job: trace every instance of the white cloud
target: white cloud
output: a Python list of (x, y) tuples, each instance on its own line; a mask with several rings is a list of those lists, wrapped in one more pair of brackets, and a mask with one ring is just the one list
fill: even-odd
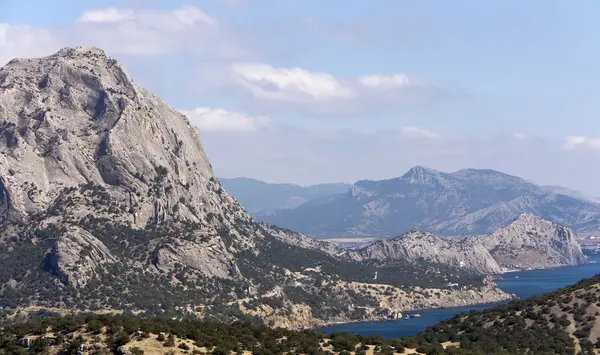
[(264, 99), (288, 102), (309, 101), (331, 101), (349, 99), (353, 98), (355, 94), (350, 88), (329, 74), (314, 72), (299, 68), (278, 68), (262, 63), (245, 63), (233, 65), (233, 71), (239, 83), (248, 89), (256, 96)]
[(76, 22), (83, 23), (119, 23), (130, 22), (145, 26), (152, 26), (162, 29), (182, 29), (191, 28), (198, 24), (204, 24), (212, 26), (217, 26), (217, 20), (209, 16), (196, 7), (192, 6), (186, 6), (171, 11), (161, 12), (163, 11), (145, 10), (136, 11), (129, 9), (120, 9), (112, 7), (104, 9), (84, 11)]
[(402, 133), (406, 136), (412, 138), (438, 139), (440, 136), (436, 133), (422, 128), (416, 127), (405, 127), (402, 129)]
[(100, 10), (92, 10), (84, 11), (81, 16), (77, 20), (77, 22), (91, 22), (95, 23), (110, 22), (116, 22), (120, 21), (129, 20), (135, 18), (135, 12), (131, 10), (123, 10), (111, 7), (106, 9)]
[(529, 138), (529, 136), (523, 133), (518, 132), (514, 132), (512, 135), (513, 138), (519, 140), (525, 140)]
[(289, 104), (293, 104), (305, 110), (320, 114), (346, 114), (369, 109), (418, 103), (429, 98), (438, 92), (440, 88), (425, 84), (404, 74), (400, 73), (389, 75), (367, 75), (351, 79), (338, 78), (328, 73), (312, 71), (301, 68), (292, 68), (276, 67), (263, 63), (238, 63), (231, 68), (232, 82), (250, 94), (253, 98), (271, 106), (282, 106), (287, 109)]
[(389, 76), (383, 75), (369, 75), (363, 76), (359, 78), (359, 83), (367, 87), (372, 88), (378, 88), (383, 89), (396, 88), (410, 85), (411, 81), (407, 75), (403, 74), (394, 74)]
[(573, 150), (579, 147), (585, 147), (593, 149), (600, 149), (600, 138), (590, 138), (583, 136), (567, 136), (564, 141), (563, 148), (567, 150)]
[(271, 122), (269, 118), (264, 116), (253, 116), (243, 112), (235, 112), (217, 108), (199, 107), (189, 111), (182, 111), (190, 120), (194, 124), (199, 128), (201, 132), (230, 131), (255, 131)]
[(41, 28), (0, 24), (0, 61), (4, 63), (15, 57), (28, 57), (52, 54), (62, 47), (71, 46), (95, 46), (103, 48), (111, 55), (156, 55), (182, 52), (197, 54), (207, 58), (231, 59), (247, 57), (248, 48), (237, 41), (229, 32), (226, 26), (221, 26), (217, 20), (195, 6), (185, 6), (176, 9), (163, 11), (156, 10), (126, 9), (114, 7), (85, 11), (72, 23), (60, 28)]
[(209, 16), (196, 7), (186, 6), (168, 11), (119, 9), (111, 8), (85, 11), (72, 27), (78, 31), (73, 36), (83, 43), (102, 47), (110, 53), (120, 54), (153, 55), (177, 52), (199, 52), (222, 56), (235, 56), (239, 49), (234, 46), (231, 39), (221, 30), (217, 20)]
[(59, 43), (53, 34), (49, 30), (36, 28), (27, 26), (16, 26), (0, 23), (0, 66), (17, 57), (28, 57), (37, 56), (43, 54), (49, 54), (56, 50), (60, 47)]
[[(195, 72), (199, 76), (177, 85), (177, 90), (186, 90), (191, 93), (222, 90), (249, 100), (244, 102), (255, 109), (292, 109), (324, 115), (363, 114), (377, 115), (379, 111), (391, 107), (422, 102), (439, 92), (438, 88), (425, 84), (414, 78), (401, 73), (386, 75), (372, 74), (348, 78), (341, 78), (327, 72), (314, 71), (299, 67), (275, 67), (266, 63), (248, 62), (257, 56), (257, 49), (269, 51), (269, 34), (235, 30), (194, 6), (184, 6), (170, 10), (137, 9), (114, 7), (85, 10), (71, 23), (59, 28), (22, 27), (0, 24), (0, 66), (14, 57), (35, 57), (49, 55), (66, 46), (96, 46), (104, 49), (110, 55), (122, 60), (135, 75), (140, 71), (155, 74), (141, 78), (141, 82), (151, 88), (168, 86), (174, 71), (178, 76), (182, 71)], [(175, 68), (158, 61), (158, 56), (176, 54), (176, 66), (184, 66)], [(153, 56), (153, 61), (140, 62), (138, 56)]]

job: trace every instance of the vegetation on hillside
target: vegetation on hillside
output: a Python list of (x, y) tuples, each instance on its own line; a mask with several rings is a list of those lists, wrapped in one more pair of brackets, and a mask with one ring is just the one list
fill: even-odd
[[(255, 237), (256, 248), (241, 248), (233, 232), (224, 227), (219, 229), (219, 237), (234, 256), (239, 272), (228, 279), (207, 277), (197, 270), (179, 264), (169, 271), (157, 270), (154, 254), (161, 245), (175, 239), (203, 243), (197, 232), (207, 227), (201, 224), (182, 221), (157, 225), (149, 222), (145, 229), (136, 229), (90, 213), (80, 216), (67, 212), (81, 195), (99, 213), (122, 213), (126, 206), (117, 204), (102, 186), (86, 184), (76, 188), (64, 188), (49, 211), (50, 215), (65, 215), (63, 224), (42, 223), (44, 216), (34, 217), (32, 226), (22, 233), (4, 233), (0, 239), (0, 306), (11, 311), (33, 305), (42, 307), (84, 311), (115, 310), (129, 310), (139, 312), (144, 316), (183, 317), (198, 316), (203, 319), (246, 320), (252, 318), (243, 314), (236, 302), (244, 299), (249, 310), (267, 302), (281, 308), (284, 314), (294, 304), (307, 304), (313, 314), (326, 319), (336, 315), (344, 315), (349, 320), (364, 319), (364, 306), (379, 311), (379, 300), (336, 287), (336, 281), (372, 283), (377, 274), (377, 283), (400, 287), (418, 286), (428, 288), (448, 288), (449, 282), (476, 286), (482, 282), (481, 277), (456, 268), (433, 264), (400, 262), (389, 267), (341, 260), (320, 251), (294, 247), (271, 236), (258, 224), (242, 220), (236, 221), (239, 232)], [(96, 268), (94, 275), (84, 286), (73, 287), (68, 278), (56, 265), (56, 258), (51, 252), (70, 227), (82, 228), (103, 243), (119, 262), (103, 264)], [(283, 293), (271, 296), (265, 301), (260, 296), (282, 286)], [(81, 263), (86, 263), (85, 254), (90, 250), (82, 250)], [(218, 214), (209, 214), (210, 219), (224, 218)], [(286, 272), (295, 273), (299, 276), (285, 277)], [(203, 306), (203, 312), (189, 312)], [(0, 311), (0, 321), (7, 319)], [(320, 272), (308, 271), (319, 268)]]
[(368, 351), (377, 354), (402, 354), (408, 349), (426, 355), (457, 354), (485, 355), (492, 354), (510, 355), (521, 354), (597, 354), (600, 344), (600, 274), (572, 286), (550, 293), (520, 301), (516, 301), (487, 310), (458, 315), (431, 327), (413, 337), (389, 340), (376, 336), (363, 336), (344, 333), (335, 333), (328, 336), (314, 331), (296, 331), (269, 327), (257, 321), (235, 322), (229, 324), (186, 319), (140, 318), (123, 315), (84, 315), (64, 317), (49, 317), (47, 313), (26, 323), (7, 326), (0, 331), (0, 352), (14, 354), (32, 354), (56, 351), (62, 354), (70, 354), (82, 349), (92, 349), (95, 355), (117, 351), (139, 355), (156, 347), (177, 353), (241, 354), (246, 351), (255, 354), (281, 354), (286, 353), (319, 354), (331, 353), (348, 354), (364, 354)]

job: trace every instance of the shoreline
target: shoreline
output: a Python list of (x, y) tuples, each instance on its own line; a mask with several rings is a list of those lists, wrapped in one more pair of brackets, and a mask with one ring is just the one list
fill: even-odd
[[(443, 310), (450, 310), (471, 307), (477, 307), (488, 306), (492, 307), (520, 299), (516, 294), (503, 291), (495, 282), (487, 283), (474, 290), (454, 290), (459, 294), (454, 295), (455, 302), (450, 303), (446, 306), (437, 305), (432, 307), (421, 307), (418, 305), (410, 306), (402, 308), (390, 307), (386, 309), (396, 314), (401, 313), (402, 318), (398, 319), (391, 319), (384, 316), (374, 316), (370, 318), (358, 320), (321, 321), (317, 319), (314, 320), (319, 324), (308, 328), (315, 330), (343, 324), (352, 324), (369, 323), (410, 321), (403, 318), (405, 315), (409, 314), (433, 312)], [(481, 297), (478, 301), (466, 298), (469, 294), (473, 295), (472, 291), (474, 291)], [(485, 299), (491, 300), (486, 303)], [(459, 303), (462, 301), (466, 301), (466, 303)]]
[[(520, 297), (513, 293), (509, 293), (501, 289), (495, 281), (502, 280), (502, 275), (517, 272), (546, 271), (558, 269), (565, 269), (576, 268), (589, 265), (598, 264), (598, 261), (591, 258), (588, 262), (583, 264), (558, 266), (525, 270), (516, 270), (496, 275), (499, 279), (494, 278), (494, 284), (506, 294), (515, 296), (513, 298), (498, 302), (480, 303), (476, 303), (452, 307), (440, 307), (419, 309), (404, 311), (401, 313), (412, 312), (410, 313), (421, 312), (422, 316), (430, 312), (434, 312), (444, 310), (453, 310), (472, 307), (492, 308), (515, 300), (527, 299), (532, 296)], [(366, 323), (375, 323), (410, 322), (415, 319), (406, 320), (402, 319), (375, 319), (373, 320), (341, 322), (328, 322), (328, 324), (322, 326), (311, 328), (316, 331), (321, 331), (325, 328), (336, 326)], [(467, 309), (463, 312), (458, 312), (454, 314), (466, 313), (470, 311)], [(419, 331), (426, 329), (425, 327)]]
[[(426, 308), (422, 309), (417, 309), (404, 311), (400, 311), (403, 315), (407, 313), (418, 313), (416, 312), (426, 313), (438, 311), (443, 310), (449, 310), (481, 306), (481, 307), (486, 306), (494, 307), (503, 304), (516, 300), (520, 299), (516, 296), (512, 298), (504, 301), (485, 303), (476, 303), (459, 306), (447, 307)], [(307, 328), (317, 331), (321, 329), (330, 327), (335, 326), (344, 325), (374, 323), (409, 322), (414, 318), (407, 320), (403, 318), (399, 319), (384, 319), (362, 320), (335, 322), (330, 322), (323, 325), (318, 326), (311, 328)], [(462, 312), (455, 314), (460, 314), (464, 312)]]

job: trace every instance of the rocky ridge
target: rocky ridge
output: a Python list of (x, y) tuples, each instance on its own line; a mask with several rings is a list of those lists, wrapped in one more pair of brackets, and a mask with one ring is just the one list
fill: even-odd
[(573, 231), (566, 227), (551, 222), (530, 214), (522, 214), (515, 222), (487, 237), (480, 238), (481, 242), (502, 268), (511, 269), (532, 269), (579, 265), (587, 262), (587, 257), (583, 254), (580, 246), (576, 240)]
[(412, 231), (394, 238), (379, 240), (365, 247), (349, 250), (337, 247), (332, 244), (315, 240), (300, 234), (273, 234), (278, 238), (287, 243), (304, 247), (326, 251), (332, 255), (336, 255), (353, 261), (373, 263), (380, 265), (391, 265), (399, 261), (417, 263), (423, 262), (446, 265), (473, 273), (488, 275), (499, 274), (507, 270), (518, 270), (561, 267), (580, 265), (588, 262), (571, 230), (564, 226), (558, 225), (531, 214), (522, 214), (512, 223), (488, 236), (471, 236), (462, 238), (440, 237), (430, 232)]
[(428, 262), (448, 265), (458, 268), (463, 268), (475, 273), (490, 274), (500, 274), (502, 270), (496, 261), (484, 246), (479, 243), (474, 243), (468, 239), (457, 240), (445, 239), (428, 232), (414, 231), (398, 237), (379, 241), (364, 248), (348, 252), (348, 256), (354, 260), (387, 263), (397, 260), (410, 260), (414, 262), (424, 260)]
[[(190, 316), (219, 320), (258, 317), (272, 325), (301, 326), (305, 324), (323, 324), (334, 318), (338, 321), (385, 319), (401, 311), (404, 304), (383, 302), (385, 294), (359, 295), (349, 284), (370, 285), (377, 276), (377, 283), (408, 292), (408, 288), (419, 287), (422, 291), (442, 289), (449, 293), (448, 302), (460, 304), (463, 290), (453, 290), (446, 284), (458, 282), (481, 291), (497, 300), (511, 298), (478, 275), (448, 266), (398, 261), (392, 265), (376, 265), (354, 261), (337, 255), (337, 250), (297, 233), (258, 224), (221, 187), (201, 146), (199, 132), (184, 116), (133, 82), (120, 64), (98, 48), (64, 48), (52, 56), (34, 59), (15, 59), (0, 70), (0, 249), (0, 306), (4, 315), (17, 308), (130, 312), (177, 317)], [(295, 246), (281, 241), (297, 239)], [(300, 320), (283, 324), (283, 319)]]
[(490, 234), (508, 225), (523, 213), (530, 213), (559, 224), (568, 226), (578, 233), (584, 233), (600, 230), (600, 205), (571, 193), (563, 193), (559, 190), (535, 185), (520, 178), (492, 170), (482, 169), (468, 169), (447, 173), (421, 167), (414, 167), (401, 177), (379, 181), (365, 180), (358, 181), (345, 193), (320, 197), (293, 209), (270, 211), (266, 213), (256, 213), (255, 217), (259, 220), (301, 232), (317, 238), (333, 238), (366, 237), (390, 238), (417, 228), (421, 230), (448, 236)]

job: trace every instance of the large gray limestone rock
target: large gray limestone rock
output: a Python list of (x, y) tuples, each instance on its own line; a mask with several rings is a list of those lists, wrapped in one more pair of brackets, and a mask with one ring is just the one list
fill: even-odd
[(392, 262), (396, 260), (408, 260), (414, 262), (423, 260), (434, 263), (442, 264), (465, 269), (478, 273), (487, 274), (499, 274), (501, 270), (498, 264), (482, 244), (473, 243), (466, 239), (461, 240), (455, 239), (443, 239), (431, 233), (418, 231), (414, 231), (392, 239), (381, 240), (361, 249), (349, 252), (349, 256), (356, 260), (369, 260), (383, 262)]
[(555, 267), (579, 265), (587, 262), (587, 258), (583, 253), (571, 230), (567, 227), (550, 222), (530, 214), (522, 214), (518, 219), (508, 226), (497, 231), (488, 237), (483, 237), (481, 241), (501, 267), (511, 269), (531, 269)]

